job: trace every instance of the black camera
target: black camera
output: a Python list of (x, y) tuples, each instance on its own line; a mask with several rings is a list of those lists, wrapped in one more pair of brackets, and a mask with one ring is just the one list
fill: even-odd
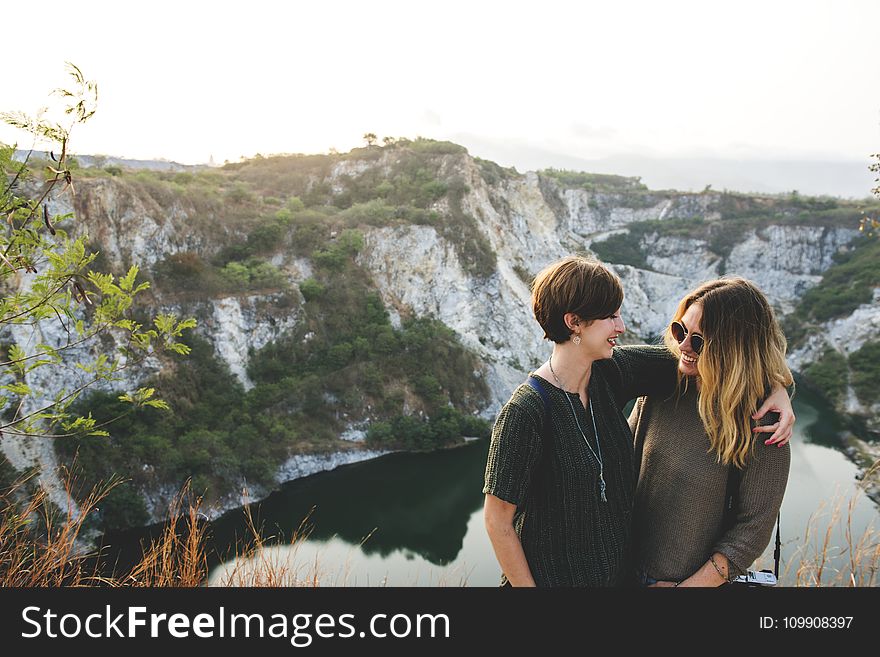
[(775, 586), (777, 583), (777, 579), (773, 572), (769, 570), (754, 571), (748, 570), (745, 575), (741, 575), (731, 580), (732, 584), (751, 586)]

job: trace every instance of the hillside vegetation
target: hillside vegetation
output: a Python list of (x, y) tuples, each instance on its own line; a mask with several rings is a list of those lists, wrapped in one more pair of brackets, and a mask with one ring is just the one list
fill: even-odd
[[(479, 280), (495, 274), (495, 253), (461, 203), (469, 188), (462, 176), (468, 153), (453, 143), (416, 139), (359, 149), (343, 154), (257, 157), (215, 169), (180, 172), (132, 171), (113, 166), (80, 170), (79, 177), (113, 179), (118, 188), (165, 211), (184, 206), (192, 230), (209, 237), (199, 249), (167, 255), (142, 275), (151, 280), (156, 299), (198, 309), (206, 298), (248, 293), (263, 294), (276, 310), (302, 312), (294, 330), (249, 356), (248, 376), (255, 386), (247, 392), (205, 341), (194, 335), (186, 337), (194, 350), (186, 364), (168, 358), (161, 374), (146, 382), (173, 407), (169, 414), (145, 408), (125, 415), (111, 427), (112, 437), (66, 441), (60, 449), (63, 459), (82, 468), (83, 492), (115, 473), (129, 473), (133, 481), (113, 489), (101, 508), (105, 529), (143, 524), (148, 512), (140, 490), (178, 490), (188, 476), (209, 501), (235, 491), (244, 481), (270, 488), (280, 464), (292, 454), (356, 449), (338, 436), (350, 426), (362, 427), (370, 447), (428, 449), (454, 444), (464, 436), (486, 436), (490, 425), (474, 415), (489, 399), (481, 363), (461, 345), (452, 331), (432, 318), (404, 316), (395, 328), (368, 273), (358, 263), (365, 231), (377, 226), (431, 225), (452, 244), (468, 273)], [(710, 250), (723, 259), (748, 230), (772, 223), (825, 226), (856, 225), (865, 206), (838, 199), (714, 193), (690, 196), (699, 200), (665, 220), (630, 223), (626, 233), (592, 245), (603, 260), (648, 268), (644, 245), (658, 235), (682, 236), (707, 240)], [(851, 312), (877, 286), (877, 242), (858, 245), (841, 258), (807, 297), (786, 326), (793, 343), (817, 322)], [(677, 192), (649, 190), (639, 179), (547, 169), (539, 174), (542, 191), (552, 208), (559, 204), (559, 189), (582, 189), (591, 193), (590, 204), (600, 212), (609, 207), (648, 209), (674, 197)], [(856, 364), (830, 352), (806, 374), (834, 400), (850, 381), (865, 400), (877, 392), (876, 346), (867, 346)], [(113, 394), (101, 393), (81, 402), (100, 423), (127, 412)], [(520, 174), (476, 157), (477, 172), (488, 185), (502, 186)], [(272, 259), (282, 253), (308, 263), (309, 277), (295, 285)]]
[[(195, 303), (208, 297), (247, 292), (271, 293), (275, 311), (303, 300), (301, 320), (294, 331), (250, 356), (248, 375), (256, 386), (248, 392), (214, 355), (210, 345), (195, 335), (186, 336), (194, 351), (185, 363), (168, 359), (161, 374), (146, 383), (171, 404), (171, 413), (140, 411), (126, 414), (115, 394), (95, 394), (81, 402), (99, 423), (122, 415), (110, 428), (112, 437), (69, 440), (59, 447), (64, 460), (80, 469), (81, 495), (115, 473), (130, 473), (132, 481), (114, 488), (103, 503), (100, 516), (105, 530), (143, 524), (148, 512), (139, 490), (177, 489), (191, 476), (194, 490), (211, 500), (237, 490), (244, 481), (271, 488), (279, 465), (292, 454), (353, 449), (353, 444), (338, 438), (351, 424), (364, 426), (368, 446), (398, 449), (431, 449), (460, 442), (463, 436), (487, 436), (489, 423), (473, 415), (486, 404), (488, 392), (481, 365), (443, 324), (430, 318), (404, 317), (401, 327), (395, 329), (368, 274), (356, 263), (365, 227), (415, 223), (433, 225), (454, 243), (475, 276), (494, 272), (494, 252), (476, 236), (474, 221), (461, 211), (462, 181), (440, 175), (445, 159), (459, 157), (466, 151), (452, 144), (419, 140), (398, 145), (385, 176), (373, 168), (341, 176), (335, 192), (322, 182), (332, 166), (377, 159), (381, 149), (362, 149), (343, 156), (300, 156), (261, 158), (200, 173), (130, 172), (108, 167), (89, 175), (112, 177), (167, 207), (186, 202), (197, 211), (195, 221), (211, 222), (218, 239), (213, 251), (176, 253), (158, 262), (150, 273), (158, 298)], [(282, 250), (308, 260), (313, 274), (294, 288), (270, 259)]]

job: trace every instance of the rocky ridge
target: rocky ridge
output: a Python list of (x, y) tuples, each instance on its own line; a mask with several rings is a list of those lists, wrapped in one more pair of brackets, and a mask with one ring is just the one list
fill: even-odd
[[(528, 277), (555, 259), (575, 251), (590, 252), (592, 244), (627, 231), (631, 223), (700, 217), (716, 220), (720, 195), (667, 192), (642, 195), (636, 208), (623, 193), (571, 189), (536, 172), (510, 176), (491, 184), (486, 181), (477, 162), (466, 154), (441, 155), (440, 172), (462, 178), (467, 186), (460, 205), (495, 252), (497, 266), (490, 276), (473, 276), (463, 264), (453, 244), (430, 224), (362, 228), (364, 243), (357, 262), (368, 271), (395, 323), (402, 315), (431, 316), (446, 324), (485, 364), (491, 397), (482, 414), (490, 418), (524, 376), (544, 359), (550, 349), (530, 314)], [(623, 313), (630, 333), (641, 340), (661, 333), (682, 294), (700, 281), (725, 273), (754, 279), (782, 314), (791, 312), (804, 292), (818, 282), (836, 254), (858, 235), (854, 227), (821, 227), (783, 222), (747, 231), (722, 261), (704, 239), (656, 234), (641, 238), (649, 269), (614, 264), (626, 291)], [(76, 198), (66, 195), (52, 200), (51, 212), (77, 214), (73, 232), (84, 232), (118, 270), (135, 261), (148, 267), (171, 254), (192, 251), (209, 252), (216, 248), (217, 229), (182, 197), (161, 202), (109, 177), (78, 182)], [(247, 374), (248, 354), (285, 334), (297, 325), (303, 301), (297, 286), (311, 276), (310, 263), (281, 249), (271, 258), (293, 285), (293, 302), (280, 310), (272, 294), (240, 294), (199, 299), (185, 303), (156, 297), (157, 307), (182, 313), (194, 313), (201, 319), (198, 330), (246, 388), (252, 385)], [(880, 306), (876, 289), (874, 299), (847, 317), (829, 322), (821, 335), (813, 335), (790, 355), (794, 370), (804, 370), (828, 345), (849, 354), (880, 329)], [(58, 497), (60, 488), (50, 473), (55, 460), (51, 442), (4, 436), (0, 445), (15, 468), (42, 464), (46, 486)], [(326, 455), (297, 455), (278, 469), (276, 478), (279, 482), (376, 454), (365, 450)], [(370, 161), (345, 161), (330, 169), (325, 182), (338, 193), (346, 179), (376, 167), (388, 171), (393, 166), (394, 150)], [(850, 390), (845, 411), (877, 419), (880, 407), (864, 408)], [(40, 341), (58, 346), (66, 338), (50, 321), (42, 323)], [(156, 491), (149, 502), (154, 519), (162, 516), (170, 492)], [(159, 366), (155, 361), (127, 374), (125, 384), (134, 386)], [(49, 379), (28, 381), (51, 395), (67, 382)], [(213, 515), (240, 504), (240, 496), (230, 495), (208, 511)], [(434, 204), (438, 212), (448, 211), (446, 198)], [(31, 336), (15, 335), (17, 341), (33, 340)]]

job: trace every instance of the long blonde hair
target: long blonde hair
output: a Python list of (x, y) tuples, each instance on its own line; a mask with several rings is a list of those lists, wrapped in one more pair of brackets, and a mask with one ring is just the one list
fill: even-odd
[[(754, 443), (750, 418), (775, 384), (789, 386), (794, 381), (785, 360), (786, 340), (765, 296), (752, 282), (742, 278), (724, 278), (704, 283), (682, 299), (673, 318), (678, 322), (692, 304), (699, 303), (702, 307), (701, 327), (705, 343), (696, 365), (700, 381), (698, 409), (710, 442), (710, 451), (714, 450), (720, 463), (743, 467)], [(677, 356), (681, 354), (678, 343), (667, 328), (664, 340), (668, 348)]]

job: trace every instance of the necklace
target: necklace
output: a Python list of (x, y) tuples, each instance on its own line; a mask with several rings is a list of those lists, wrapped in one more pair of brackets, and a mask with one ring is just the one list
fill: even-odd
[(562, 389), (569, 404), (577, 426), (587, 447), (598, 463), (599, 467), (599, 486), (600, 498), (602, 502), (607, 502), (606, 491), (606, 484), (603, 474), (603, 463), (599, 438), (594, 416), (591, 397), (589, 400), (589, 405), (590, 413), (597, 445), (597, 451), (594, 451), (581, 427), (573, 404), (568, 393), (556, 374), (552, 365), (552, 354), (549, 360), (550, 369), (553, 376), (560, 389)]

